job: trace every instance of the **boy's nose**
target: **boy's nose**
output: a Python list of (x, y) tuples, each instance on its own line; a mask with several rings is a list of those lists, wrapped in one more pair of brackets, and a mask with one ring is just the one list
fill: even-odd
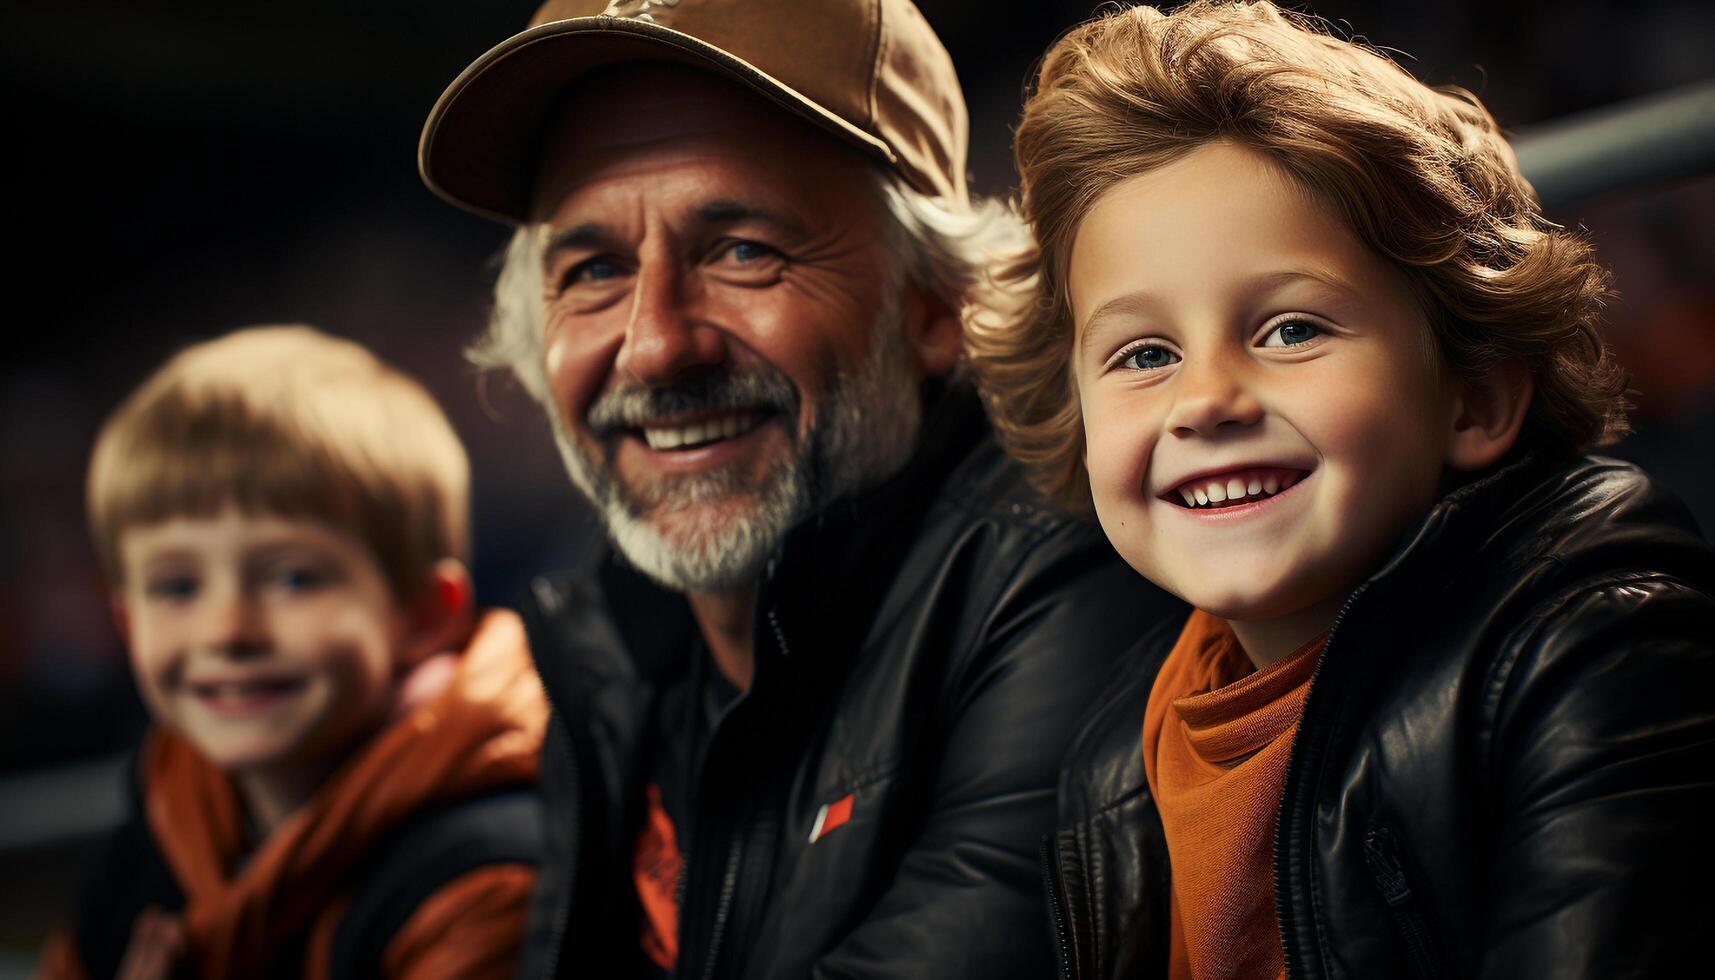
[(201, 620), (201, 645), (207, 650), (236, 658), (253, 656), (265, 651), (269, 645), (264, 615), (257, 600), (241, 590), (233, 590), (210, 597)]
[(1253, 425), (1262, 420), (1263, 408), (1248, 385), (1244, 367), (1226, 358), (1215, 358), (1182, 365), (1175, 380), (1174, 402), (1167, 420), (1168, 431), (1181, 438), (1193, 436), (1211, 437), (1222, 429)]
[(622, 345), (616, 355), (615, 367), (627, 381), (652, 387), (668, 386), (699, 370), (719, 364), (727, 357), (727, 338), (720, 329), (697, 318), (687, 299), (688, 285), (672, 262), (646, 262), (638, 271), (631, 315)]

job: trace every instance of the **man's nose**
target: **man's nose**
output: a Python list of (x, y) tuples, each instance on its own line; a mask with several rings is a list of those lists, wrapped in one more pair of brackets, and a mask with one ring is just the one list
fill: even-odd
[(721, 330), (698, 318), (688, 295), (694, 287), (670, 261), (645, 262), (637, 274), (632, 309), (624, 340), (616, 358), (616, 368), (626, 380), (652, 387), (663, 387), (723, 361), (727, 357), (726, 337)]
[(1243, 355), (1219, 355), (1214, 357), (1189, 358), (1181, 365), (1174, 380), (1174, 401), (1167, 422), (1169, 431), (1180, 437), (1198, 436), (1209, 437), (1224, 429), (1253, 425), (1262, 420), (1263, 408), (1254, 391), (1253, 381)]

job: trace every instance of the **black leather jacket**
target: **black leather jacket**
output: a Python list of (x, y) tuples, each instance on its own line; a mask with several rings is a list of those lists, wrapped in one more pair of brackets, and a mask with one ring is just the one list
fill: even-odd
[[(1311, 684), (1278, 813), (1273, 886), (1289, 978), (1705, 976), (1715, 865), (1715, 556), (1682, 507), (1629, 464), (1592, 459), (1554, 463), (1527, 458), (1443, 498), (1379, 573), (1354, 592), (1339, 613)], [(1164, 976), (1166, 969), (1169, 870), (1161, 825), (1142, 772), (1140, 740), (1148, 689), (1178, 630), (1167, 626), (1139, 644), (1074, 742), (1062, 780), (1060, 827), (1044, 854), (1063, 977)]]
[[(711, 733), (692, 801), (681, 913), (677, 976), (765, 978), (847, 977), (1038, 978), (1052, 969), (1037, 859), (1039, 839), (1053, 828), (1056, 773), (1077, 720), (1094, 700), (1107, 667), (1157, 618), (1182, 618), (1182, 608), (1120, 563), (1095, 528), (1043, 509), (995, 446), (973, 395), (956, 392), (942, 397), (905, 472), (855, 502), (838, 505), (788, 535), (757, 596), (754, 682)], [(682, 596), (660, 591), (609, 558), (590, 574), (559, 583), (538, 582), (526, 618), (541, 675), (554, 707), (542, 768), (549, 838), (527, 934), (522, 976), (633, 977), (641, 970), (639, 909), (630, 872), (659, 692), (683, 668), (694, 628)], [(850, 794), (850, 820), (811, 843), (818, 811)]]

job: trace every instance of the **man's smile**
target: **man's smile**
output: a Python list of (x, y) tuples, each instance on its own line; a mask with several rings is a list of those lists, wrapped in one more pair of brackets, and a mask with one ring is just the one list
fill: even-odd
[(693, 449), (741, 436), (757, 428), (775, 414), (769, 409), (742, 409), (673, 420), (657, 420), (636, 428), (650, 449), (657, 451), (681, 451)]

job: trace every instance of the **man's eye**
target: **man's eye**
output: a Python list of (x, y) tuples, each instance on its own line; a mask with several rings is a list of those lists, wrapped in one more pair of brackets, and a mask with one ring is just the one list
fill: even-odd
[(1318, 325), (1308, 320), (1295, 319), (1285, 321), (1276, 326), (1264, 339), (1262, 347), (1287, 347), (1303, 344), (1322, 334), (1324, 330)]
[(1155, 370), (1168, 366), (1182, 359), (1176, 353), (1164, 346), (1151, 344), (1135, 348), (1124, 355), (1118, 366), (1135, 370)]
[(732, 240), (717, 252), (719, 257), (726, 258), (741, 264), (747, 264), (767, 259), (779, 257), (780, 252), (766, 245), (748, 240)]
[(566, 270), (561, 281), (562, 289), (578, 285), (603, 282), (623, 275), (625, 270), (619, 263), (605, 256), (598, 256), (575, 264)]

